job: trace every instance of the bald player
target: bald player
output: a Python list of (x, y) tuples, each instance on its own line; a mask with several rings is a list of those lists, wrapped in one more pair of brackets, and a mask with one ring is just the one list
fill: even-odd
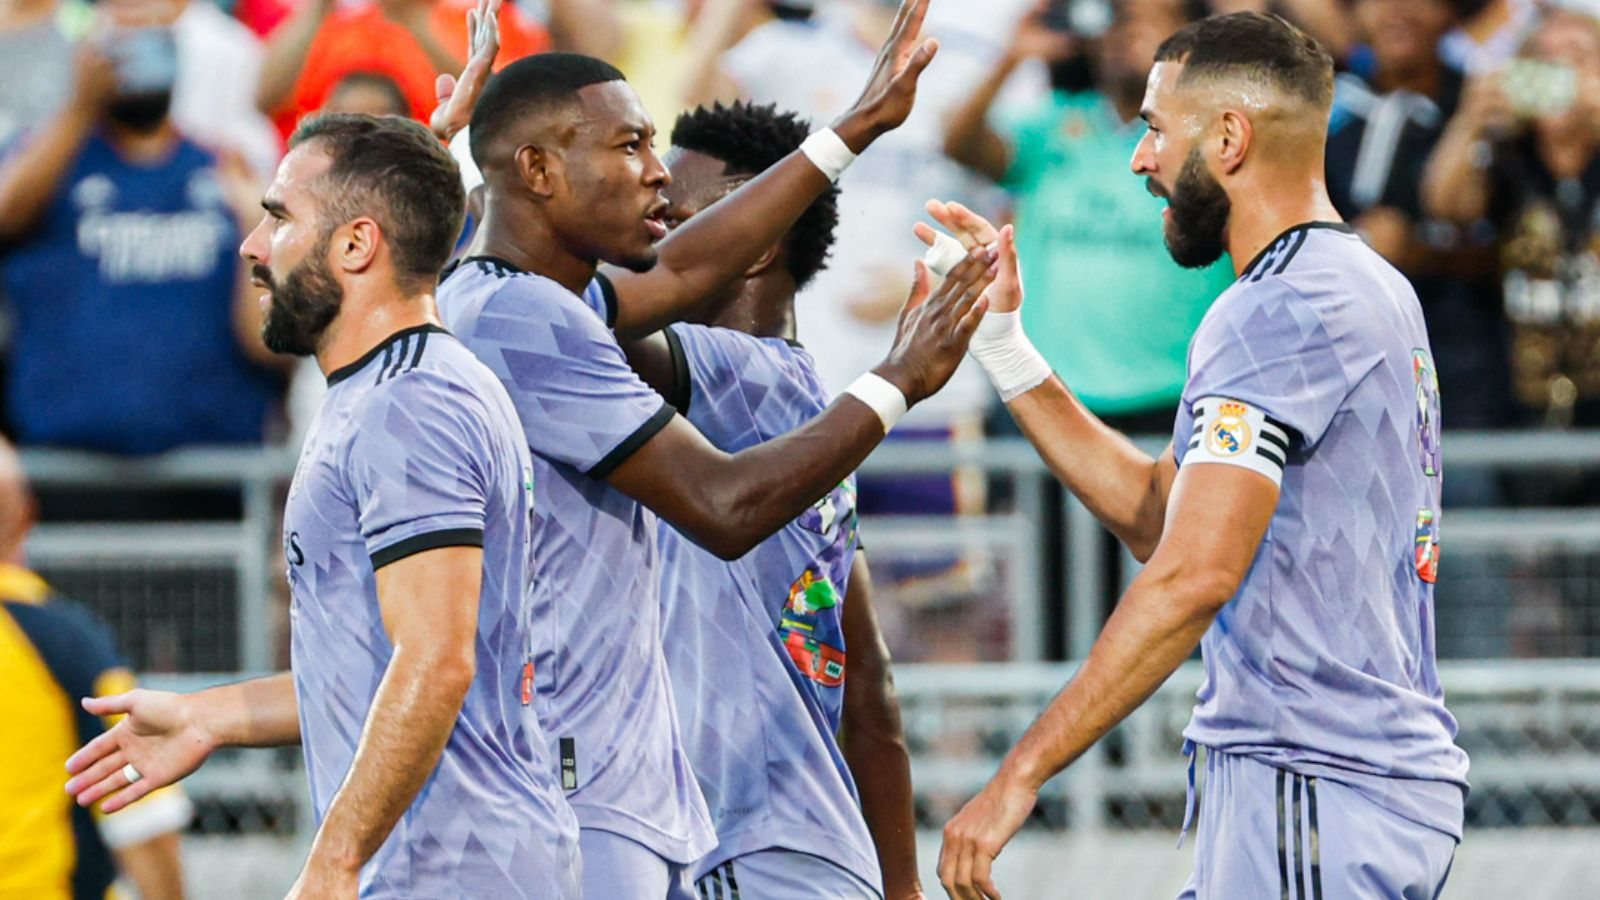
[[(1153, 460), (1091, 416), (1033, 352), (1016, 319), (1021, 296), (1013, 267), (1002, 266), (992, 312), (972, 345), (1017, 421), (1055, 474), (1145, 563), (1079, 670), (1005, 759), (997, 775), (946, 827), (939, 877), (952, 898), (1000, 897), (990, 864), (1032, 810), (1038, 789), (1135, 709), (1200, 645), (1206, 674), (1184, 744), (1207, 749), (1195, 868), (1183, 898), (1434, 898), (1441, 891), (1462, 831), (1467, 765), (1439, 684), (1435, 662), (1433, 588), (1437, 570), (1440, 478), (1438, 389), (1422, 314), (1408, 282), (1340, 221), (1323, 187), (1324, 141), (1332, 94), (1332, 62), (1314, 41), (1274, 16), (1239, 14), (1203, 20), (1174, 35), (1159, 49), (1141, 113), (1149, 126), (1131, 165), (1169, 205), (1163, 217), (1167, 246), (1179, 264), (1203, 267), (1228, 252), (1239, 279), (1216, 300), (1194, 337), (1172, 446)], [(938, 215), (969, 244), (1003, 237), (962, 208), (936, 205)]]

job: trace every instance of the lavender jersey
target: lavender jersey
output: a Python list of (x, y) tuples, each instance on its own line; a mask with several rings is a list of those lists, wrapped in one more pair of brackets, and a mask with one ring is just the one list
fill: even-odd
[(491, 373), (442, 328), (424, 326), (397, 333), (362, 359), (329, 375), (330, 389), (305, 441), (287, 501), (283, 536), (291, 592), (292, 662), (312, 804), (320, 822), (351, 767), (362, 729), (392, 654), (377, 600), (375, 570), (417, 553), (448, 546), (482, 546), (483, 566), (476, 640), (476, 674), (439, 763), (361, 876), (361, 898), (453, 898), (463, 896), (566, 900), (577, 897), (577, 822), (560, 794), (527, 683), (533, 632), (548, 631), (551, 623), (532, 617), (528, 599), (531, 465), (510, 400)]
[(634, 840), (671, 862), (689, 863), (714, 846), (714, 833), (680, 738), (662, 647), (656, 545), (657, 517), (603, 479), (673, 418), (673, 410), (633, 372), (609, 329), (613, 306), (607, 283), (597, 279), (580, 298), (553, 281), (490, 258), (469, 258), (447, 275), (437, 294), (445, 322), (504, 384), (522, 420), (532, 455), (536, 507), (533, 526), (535, 614), (555, 625), (542, 633), (535, 665), (538, 712), (559, 759), (562, 784), (583, 828), (603, 829)]
[[(686, 745), (718, 830), (719, 846), (696, 866), (696, 878), (729, 859), (760, 850), (779, 848), (817, 855), (842, 866), (876, 888), (883, 884), (874, 847), (860, 809), (853, 781), (835, 739), (840, 720), (846, 664), (842, 608), (857, 542), (854, 477), (736, 562), (723, 562), (668, 525), (660, 532), (664, 641)], [(807, 351), (778, 339), (762, 339), (728, 329), (678, 324), (665, 332), (682, 376), (686, 417), (715, 445), (730, 454), (776, 438), (804, 424), (827, 408), (828, 394)]]
[(1457, 723), (1444, 706), (1434, 653), (1434, 595), (1440, 510), (1439, 400), (1435, 369), (1420, 307), (1410, 284), (1346, 226), (1318, 223), (1292, 229), (1267, 248), (1215, 302), (1193, 339), (1174, 441), (1180, 466), (1227, 460), (1281, 474), (1281, 499), (1241, 588), (1203, 637), (1205, 677), (1186, 737), (1194, 742), (1298, 773), (1349, 785), (1397, 814), (1455, 836), (1461, 835), (1468, 758), (1453, 742)]

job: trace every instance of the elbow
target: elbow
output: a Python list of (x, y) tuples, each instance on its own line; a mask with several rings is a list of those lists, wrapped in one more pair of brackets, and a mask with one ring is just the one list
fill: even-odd
[(730, 562), (738, 560), (747, 554), (759, 544), (761, 539), (746, 529), (735, 528), (712, 528), (702, 535), (697, 535), (696, 540), (709, 552), (724, 561)]
[(428, 681), (442, 693), (454, 697), (465, 698), (475, 679), (477, 672), (475, 650), (471, 645), (465, 648), (454, 648), (432, 654), (423, 662)]
[(1188, 611), (1191, 615), (1208, 621), (1220, 613), (1237, 592), (1241, 579), (1237, 574), (1210, 567), (1199, 567), (1182, 575), (1175, 585), (1172, 594), (1178, 608)]

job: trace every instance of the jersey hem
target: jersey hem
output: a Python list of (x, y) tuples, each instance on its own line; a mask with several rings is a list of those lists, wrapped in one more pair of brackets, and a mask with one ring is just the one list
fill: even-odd
[(576, 803), (568, 800), (579, 821), (580, 830), (604, 831), (637, 843), (669, 862), (681, 866), (690, 866), (715, 848), (715, 835), (709, 832), (697, 837), (680, 837), (668, 833), (623, 811), (613, 808)]
[(427, 532), (412, 536), (371, 553), (371, 562), (375, 570), (414, 555), (430, 550), (448, 547), (468, 546), (483, 547), (483, 528), (453, 528)]
[(820, 858), (832, 863), (874, 889), (882, 896), (882, 872), (875, 855), (869, 857), (851, 842), (819, 840), (808, 842), (773, 840), (768, 826), (781, 824), (769, 822), (759, 825), (752, 825), (735, 832), (722, 840), (715, 848), (693, 863), (693, 880), (697, 881), (728, 861), (759, 852), (772, 851), (798, 853)]

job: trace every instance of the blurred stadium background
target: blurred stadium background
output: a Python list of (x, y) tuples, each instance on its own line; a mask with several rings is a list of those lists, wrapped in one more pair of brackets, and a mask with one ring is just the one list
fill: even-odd
[[(1441, 365), (1448, 471), (1437, 639), (1447, 693), (1473, 764), (1468, 828), (1447, 895), (1458, 898), (1600, 897), (1600, 344), (1600, 106), (1600, 7), (1584, 0), (1072, 0), (935, 0), (928, 30), (945, 43), (911, 123), (871, 151), (844, 185), (844, 218), (831, 272), (801, 302), (802, 337), (838, 381), (872, 364), (885, 348), (916, 244), (909, 230), (927, 196), (961, 199), (1044, 234), (1023, 263), (1058, 280), (1029, 290), (1068, 311), (1039, 345), (1073, 384), (1182, 367), (1181, 351), (1151, 349), (1150, 325), (1202, 311), (1215, 287), (1125, 299), (1115, 293), (1165, 261), (1141, 185), (1119, 168), (1139, 133), (1113, 118), (1138, 58), (1185, 16), (1270, 7), (1320, 35), (1342, 61), (1329, 179), (1347, 215), (1419, 283)], [(208, 287), (171, 265), (119, 280), (102, 258), (100, 282), (71, 268), (97, 255), (84, 245), (41, 278), (28, 255), (75, 240), (21, 219), (0, 162), (0, 295), (4, 295), (5, 420), (43, 503), (44, 520), (28, 544), (29, 563), (59, 591), (103, 616), (146, 685), (184, 689), (282, 667), (287, 623), (277, 523), (315, 377), (255, 363), (249, 336), (201, 311), (236, 304), (235, 272)], [(863, 468), (862, 509), (913, 758), (925, 882), (933, 896), (939, 827), (977, 788), (1082, 657), (1134, 567), (994, 411), (982, 377), (967, 372)], [(240, 195), (241, 223), (297, 116), (324, 107), (388, 109), (427, 118), (433, 74), (461, 50), (456, 0), (102, 0), (176, 32), (177, 81), (168, 128), (208, 150), (220, 194)], [(609, 57), (627, 70), (665, 133), (676, 111), (706, 99), (756, 96), (825, 120), (852, 99), (892, 4), (871, 0), (508, 0), (507, 54), (562, 47)], [(1175, 849), (1185, 787), (1180, 735), (1199, 676), (1192, 663), (1126, 725), (1049, 787), (1036, 815), (997, 868), (1008, 897), (1173, 897), (1189, 872), (1191, 852)], [(229, 753), (188, 782), (197, 809), (182, 851), (194, 898), (281, 897), (311, 836), (299, 751)], [(101, 11), (66, 0), (8, 0), (0, 16), (0, 142), (6, 162), (65, 111), (86, 103), (72, 55)], [(39, 308), (76, 290), (140, 302), (151, 355), (204, 355), (193, 342), (226, 342), (230, 361), (270, 385), (259, 410), (208, 395), (206, 379), (129, 361), (123, 370), (73, 369), (69, 361), (104, 354), (128, 340), (128, 321), (66, 310), (67, 327), (41, 328)], [(1176, 390), (1143, 382), (1123, 396), (1108, 388), (1090, 405), (1159, 448)], [(1451, 185), (1478, 186), (1493, 201), (1464, 212), (1450, 207)], [(1496, 131), (1485, 84), (1529, 126)], [(985, 128), (1009, 148), (997, 163), (974, 138)], [(161, 243), (149, 229), (124, 235), (135, 251)], [(135, 205), (157, 187), (114, 183)], [(127, 291), (132, 281), (161, 288), (161, 302)], [(69, 384), (41, 372), (66, 365)]]

